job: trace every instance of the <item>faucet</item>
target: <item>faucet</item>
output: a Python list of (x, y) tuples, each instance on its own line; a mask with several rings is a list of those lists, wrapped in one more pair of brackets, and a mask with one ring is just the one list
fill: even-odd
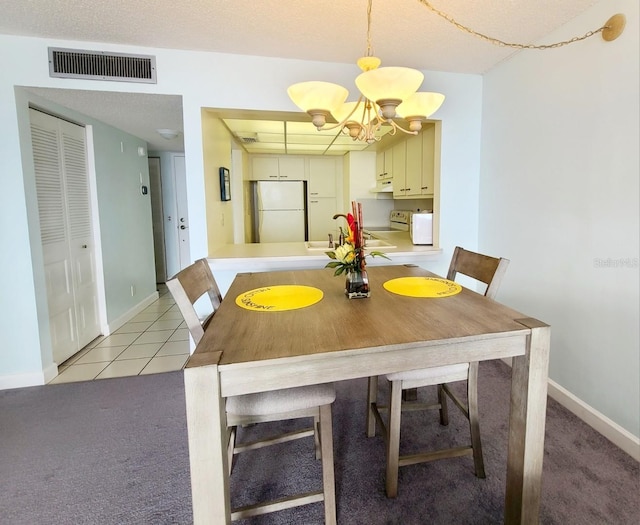
[(329, 241), (329, 248), (334, 248), (333, 236), (330, 232), (328, 235)]

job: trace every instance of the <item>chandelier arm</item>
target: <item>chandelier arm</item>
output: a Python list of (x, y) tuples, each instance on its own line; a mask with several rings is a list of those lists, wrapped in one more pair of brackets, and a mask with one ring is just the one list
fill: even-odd
[(344, 126), (344, 122), (340, 122), (340, 123), (333, 124), (329, 126), (326, 124), (317, 129), (319, 130), (317, 131), (329, 131), (337, 128), (341, 126), (345, 127)]
[(329, 131), (337, 128), (338, 127), (345, 127), (347, 122), (353, 122), (357, 124), (362, 125), (356, 121), (350, 119), (357, 109), (364, 98), (361, 94), (354, 107), (348, 115), (344, 119), (337, 123), (329, 126), (325, 125), (318, 129), (325, 131)]
[(396, 123), (392, 121), (395, 128), (403, 133), (407, 134), (408, 135), (417, 135), (418, 133), (418, 131), (405, 130), (405, 129)]
[[(571, 39), (550, 44), (537, 45), (531, 44), (509, 43), (476, 31), (460, 23), (451, 16), (436, 8), (427, 0), (417, 0), (430, 10), (463, 32), (470, 34), (490, 43), (502, 47), (507, 47), (517, 49), (534, 49), (543, 50), (556, 48), (568, 45), (591, 37), (597, 34), (613, 29), (611, 26), (615, 23), (620, 23), (616, 20), (614, 23), (614, 17), (624, 17), (624, 15), (615, 15), (606, 22), (605, 25), (595, 30), (589, 31), (581, 36), (571, 38)], [(624, 21), (621, 29), (615, 28), (619, 31), (614, 38), (605, 38), (605, 40), (610, 40), (616, 38), (621, 33), (624, 26)]]

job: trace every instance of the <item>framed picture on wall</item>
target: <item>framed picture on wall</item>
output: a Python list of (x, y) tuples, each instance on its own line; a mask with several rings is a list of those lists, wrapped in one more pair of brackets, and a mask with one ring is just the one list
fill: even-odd
[(230, 174), (228, 169), (224, 167), (219, 168), (220, 187), (221, 201), (231, 201), (230, 182)]

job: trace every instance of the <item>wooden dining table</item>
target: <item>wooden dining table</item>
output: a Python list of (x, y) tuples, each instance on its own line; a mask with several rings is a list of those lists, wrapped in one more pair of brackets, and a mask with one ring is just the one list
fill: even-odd
[[(382, 286), (386, 281), (407, 276), (436, 276), (414, 265), (368, 266), (371, 297), (362, 299), (347, 299), (344, 293), (344, 277), (334, 277), (332, 269), (238, 273), (184, 371), (194, 524), (230, 524), (230, 508), (225, 397), (264, 391), (367, 377), (414, 369), (468, 362), (512, 358), (512, 371), (504, 519), (505, 523), (537, 523), (540, 503), (550, 336), (549, 326), (466, 288), (456, 295), (435, 298), (411, 297), (390, 292)], [(246, 292), (279, 285), (298, 285), (314, 287), (322, 291), (322, 300), (310, 306), (284, 311), (251, 311), (236, 305), (235, 298)]]

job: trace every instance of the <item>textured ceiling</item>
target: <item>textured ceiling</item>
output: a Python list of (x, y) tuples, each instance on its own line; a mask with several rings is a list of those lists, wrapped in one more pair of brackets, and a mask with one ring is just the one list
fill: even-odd
[[(366, 19), (367, 0), (181, 0), (91, 0), (0, 0), (0, 33), (84, 41), (127, 44), (154, 47), (210, 51), (347, 63), (354, 63), (366, 50)], [(374, 0), (371, 18), (373, 52), (383, 60), (383, 64), (413, 67), (419, 69), (482, 74), (512, 54), (512, 50), (490, 44), (459, 30), (424, 6), (420, 0)], [(477, 31), (509, 42), (526, 43), (535, 42), (581, 13), (598, 0), (429, 0), (436, 8), (441, 9), (461, 23)], [(120, 112), (123, 119), (130, 120), (135, 116), (127, 109)], [(143, 109), (147, 105), (138, 99), (131, 106)], [(172, 100), (167, 107), (169, 114), (177, 108)], [(597, 28), (585, 27), (584, 32)]]

